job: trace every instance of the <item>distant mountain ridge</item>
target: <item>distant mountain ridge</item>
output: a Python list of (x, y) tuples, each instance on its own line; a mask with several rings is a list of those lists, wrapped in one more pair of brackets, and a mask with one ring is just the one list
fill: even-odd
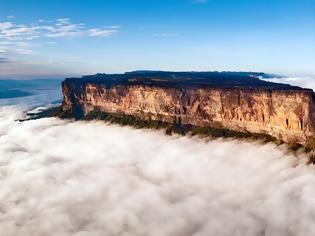
[(62, 80), (52, 79), (38, 79), (24, 80), (4, 79), (0, 79), (0, 99), (12, 98), (29, 96), (32, 95), (34, 90), (38, 89), (42, 90), (49, 89), (56, 87), (60, 87), (61, 81)]

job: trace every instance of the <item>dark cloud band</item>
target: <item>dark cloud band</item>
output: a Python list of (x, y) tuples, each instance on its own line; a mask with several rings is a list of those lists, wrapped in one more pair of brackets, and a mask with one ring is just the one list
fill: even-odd
[(9, 61), (9, 59), (5, 57), (0, 57), (0, 63), (8, 63)]

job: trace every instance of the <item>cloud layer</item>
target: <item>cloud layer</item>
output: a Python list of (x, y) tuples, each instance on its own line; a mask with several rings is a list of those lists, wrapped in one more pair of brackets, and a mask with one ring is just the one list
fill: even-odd
[(269, 79), (264, 79), (267, 81), (271, 81), (277, 83), (281, 83), (288, 84), (305, 88), (313, 89), (314, 92), (315, 90), (315, 78), (313, 77), (281, 77), (277, 78)]
[(298, 159), (281, 151), (271, 144), (263, 145), (243, 142), (219, 140), (207, 142), (183, 137), (168, 137), (159, 133), (105, 125), (101, 123), (67, 122), (56, 119), (44, 119), (20, 123), (13, 121), (22, 114), (21, 110), (13, 107), (1, 107), (0, 112), (0, 231), (5, 236), (30, 235), (34, 236), (45, 235), (74, 235), (78, 236), (93, 235), (170, 235), (174, 236), (207, 235), (270, 235), (285, 236), (292, 235), (311, 236), (315, 235), (315, 167), (303, 164), (303, 156)]

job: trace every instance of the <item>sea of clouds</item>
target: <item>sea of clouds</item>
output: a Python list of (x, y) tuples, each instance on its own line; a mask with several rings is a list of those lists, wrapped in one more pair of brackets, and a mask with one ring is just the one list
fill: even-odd
[(315, 169), (313, 165), (307, 165), (303, 154), (297, 157), (272, 144), (262, 144), (219, 139), (210, 141), (186, 137), (166, 136), (157, 131), (139, 130), (96, 122), (74, 122), (50, 118), (21, 122), (14, 121), (24, 116), (23, 110), (15, 106), (2, 106), (0, 113), (0, 234), (7, 236), (37, 236), (56, 235), (61, 236), (148, 235), (157, 236), (224, 235), (245, 236), (263, 235), (274, 236), (315, 236)]
[[(199, 236), (203, 235), (212, 236), (253, 236), (257, 235), (280, 236), (315, 236), (315, 165), (307, 165), (307, 158), (303, 153), (296, 156), (285, 151), (286, 147), (278, 147), (272, 144), (253, 143), (234, 140), (204, 140), (196, 138), (168, 136), (159, 131), (139, 130), (96, 122), (76, 122), (50, 118), (21, 122), (15, 120), (25, 117), (25, 111), (60, 99), (60, 90), (42, 91), (31, 97), (0, 100), (0, 235), (11, 236), (101, 236), (105, 235), (152, 236)], [(308, 87), (305, 83), (299, 86)], [(291, 83), (283, 80), (278, 82)]]
[(311, 90), (315, 91), (315, 78), (310, 76), (306, 77), (279, 77), (264, 79), (265, 81), (269, 81), (271, 82), (289, 84), (295, 86), (300, 86), (298, 87), (313, 89)]

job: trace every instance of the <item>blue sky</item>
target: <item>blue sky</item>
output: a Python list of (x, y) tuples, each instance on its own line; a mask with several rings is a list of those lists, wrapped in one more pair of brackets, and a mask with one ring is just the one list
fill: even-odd
[(0, 76), (9, 78), (26, 77), (59, 77), (104, 72), (108, 73), (121, 72), (140, 69), (183, 70), (209, 71), (213, 70), (250, 71), (262, 71), (290, 75), (315, 75), (315, 0), (119, 0), (29, 0), (25, 1), (15, 0), (0, 0)]

